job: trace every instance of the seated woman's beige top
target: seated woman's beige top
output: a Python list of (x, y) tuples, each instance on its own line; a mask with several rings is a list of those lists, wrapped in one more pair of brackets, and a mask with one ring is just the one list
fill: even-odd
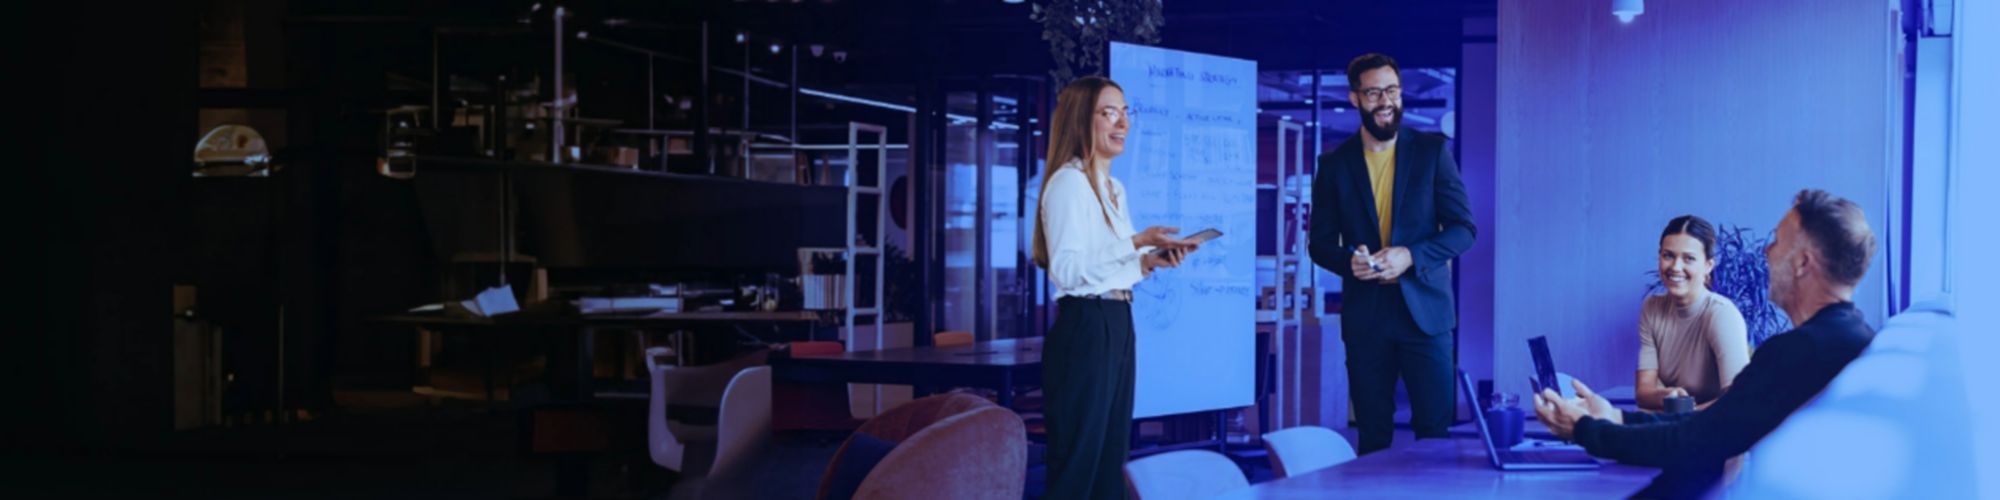
[(1645, 298), (1640, 319), (1641, 344), (1638, 369), (1656, 371), (1663, 386), (1684, 388), (1699, 404), (1709, 402), (1722, 394), (1725, 387), (1749, 361), (1747, 330), (1742, 314), (1729, 299), (1704, 289), (1703, 296), (1686, 307), (1679, 307), (1669, 295), (1657, 295)]

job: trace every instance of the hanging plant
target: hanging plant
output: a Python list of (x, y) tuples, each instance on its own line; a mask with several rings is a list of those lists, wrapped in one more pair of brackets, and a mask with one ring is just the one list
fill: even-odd
[[(1743, 315), (1746, 323), (1748, 339), (1752, 347), (1758, 346), (1772, 336), (1791, 328), (1790, 320), (1768, 299), (1769, 281), (1768, 269), (1763, 251), (1770, 241), (1772, 235), (1768, 230), (1760, 234), (1749, 228), (1725, 225), (1718, 231), (1715, 256), (1716, 264), (1712, 272), (1712, 291), (1731, 300)], [(1651, 280), (1646, 290), (1646, 295), (1662, 294), (1666, 288), (1659, 280), (1658, 270), (1645, 273)]]
[(1080, 76), (1107, 74), (1108, 42), (1115, 41), (1151, 45), (1160, 42), (1159, 28), (1165, 24), (1161, 0), (1052, 0), (1044, 4), (1033, 4), (1030, 19), (1043, 25), (1042, 39), (1048, 44), (1057, 67), (1050, 72), (1058, 88)]

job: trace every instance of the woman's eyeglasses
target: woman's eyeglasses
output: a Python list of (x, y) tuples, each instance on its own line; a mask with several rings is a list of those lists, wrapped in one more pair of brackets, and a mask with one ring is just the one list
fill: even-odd
[(1122, 108), (1106, 106), (1100, 109), (1098, 114), (1104, 118), (1115, 122), (1123, 120), (1128, 122), (1138, 114), (1133, 108), (1127, 107)]

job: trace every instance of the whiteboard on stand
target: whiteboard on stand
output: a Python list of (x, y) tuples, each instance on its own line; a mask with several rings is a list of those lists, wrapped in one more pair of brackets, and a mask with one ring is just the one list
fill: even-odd
[(1225, 235), (1207, 243), (1178, 268), (1158, 271), (1135, 287), (1133, 309), (1137, 357), (1134, 418), (1142, 418), (1244, 407), (1254, 404), (1255, 374), (1256, 140), (1256, 65), (1254, 61), (1114, 42), (1110, 46), (1111, 79), (1119, 83), (1134, 114), (1124, 153), (1115, 160), (1111, 173), (1125, 185), (1135, 229), (1173, 225), (1186, 234), (1213, 227)]

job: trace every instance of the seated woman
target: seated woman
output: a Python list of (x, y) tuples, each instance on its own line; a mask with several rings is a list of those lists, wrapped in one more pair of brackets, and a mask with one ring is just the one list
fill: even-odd
[(1661, 410), (1666, 397), (1676, 395), (1693, 396), (1699, 409), (1721, 396), (1750, 359), (1745, 319), (1730, 299), (1710, 291), (1711, 273), (1715, 266), (1715, 228), (1708, 222), (1691, 214), (1672, 219), (1662, 234), (1658, 253), (1659, 277), (1667, 292), (1644, 299), (1640, 320), (1641, 345), (1635, 390), (1636, 401), (1642, 409)]

